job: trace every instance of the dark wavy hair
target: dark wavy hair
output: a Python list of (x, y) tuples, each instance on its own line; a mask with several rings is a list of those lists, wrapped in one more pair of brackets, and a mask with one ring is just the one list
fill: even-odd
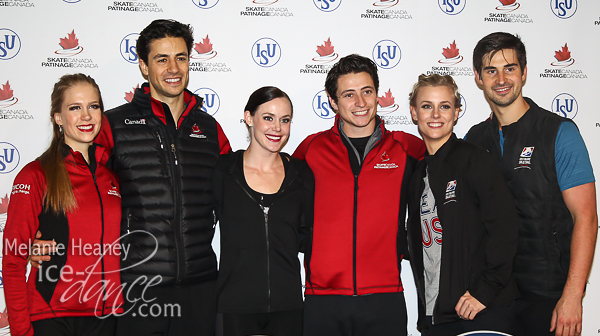
[(190, 25), (181, 23), (177, 21), (169, 19), (158, 19), (153, 21), (145, 28), (141, 32), (136, 44), (137, 53), (139, 58), (144, 61), (144, 63), (148, 64), (148, 59), (151, 43), (155, 40), (168, 37), (183, 38), (187, 46), (188, 54), (190, 53), (193, 46), (193, 29)]
[(340, 59), (330, 70), (327, 75), (325, 83), (325, 88), (329, 96), (337, 103), (338, 99), (337, 95), (338, 83), (338, 79), (340, 76), (352, 73), (359, 73), (364, 72), (368, 73), (371, 77), (375, 86), (375, 90), (378, 92), (379, 85), (378, 70), (376, 64), (371, 59), (355, 54), (351, 54)]
[(473, 65), (474, 69), (478, 74), (481, 79), (484, 60), (484, 58), (492, 59), (497, 52), (506, 49), (511, 49), (515, 51), (522, 72), (527, 65), (526, 52), (525, 46), (519, 36), (504, 32), (495, 32), (486, 36), (479, 41), (475, 47), (473, 53)]

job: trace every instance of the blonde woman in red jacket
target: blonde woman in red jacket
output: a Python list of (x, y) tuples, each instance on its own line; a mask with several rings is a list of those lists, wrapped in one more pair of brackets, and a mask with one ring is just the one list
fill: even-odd
[[(119, 241), (121, 202), (116, 175), (104, 165), (108, 154), (102, 147), (92, 144), (100, 129), (103, 106), (98, 86), (90, 76), (80, 74), (62, 76), (54, 87), (51, 98), (51, 121), (53, 125), (53, 137), (50, 147), (36, 160), (25, 166), (17, 176), (12, 189), (4, 238), (3, 276), (11, 335), (113, 335), (115, 328), (115, 317), (110, 315), (119, 312), (122, 301), (119, 267)], [(42, 239), (55, 241), (54, 252), (50, 260), (43, 263), (39, 269), (33, 268), (26, 280), (27, 260), (31, 253), (30, 247), (38, 229), (43, 233)]]

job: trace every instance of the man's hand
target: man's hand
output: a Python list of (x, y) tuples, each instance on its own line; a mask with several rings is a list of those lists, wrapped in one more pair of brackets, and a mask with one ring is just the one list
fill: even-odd
[(36, 234), (36, 238), (33, 243), (32, 248), (32, 253), (29, 257), (29, 261), (32, 267), (36, 268), (40, 268), (43, 261), (49, 261), (51, 257), (47, 255), (56, 251), (56, 241), (38, 240), (42, 235), (39, 230)]
[(477, 299), (470, 295), (469, 291), (466, 292), (459, 300), (456, 306), (455, 305), (455, 310), (460, 318), (467, 320), (473, 320), (477, 314), (481, 311), (487, 307), (480, 303)]
[(582, 298), (575, 295), (568, 295), (567, 293), (563, 293), (554, 310), (552, 316), (550, 332), (555, 331), (555, 336), (575, 336), (581, 334), (582, 324)]

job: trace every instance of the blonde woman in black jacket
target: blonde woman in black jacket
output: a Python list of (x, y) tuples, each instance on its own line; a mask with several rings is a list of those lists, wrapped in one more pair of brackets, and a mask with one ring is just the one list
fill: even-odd
[(511, 334), (514, 315), (515, 299), (519, 296), (512, 273), (513, 263), (517, 248), (518, 232), (518, 219), (511, 196), (500, 171), (490, 155), (483, 149), (459, 139), (453, 134), (453, 127), (457, 121), (460, 108), (460, 95), (452, 77), (434, 74), (429, 76), (421, 75), (410, 96), (411, 115), (425, 143), (427, 150), (424, 160), (418, 164), (409, 186), (409, 210), (408, 235), (411, 264), (418, 294), (419, 326), (422, 335), (432, 336), (443, 335), (457, 335), (465, 332), (479, 330), (492, 330)]
[(218, 311), (223, 314), (223, 330), (225, 336), (242, 335), (302, 335), (302, 288), (298, 252), (302, 250), (306, 230), (312, 225), (312, 210), (314, 178), (311, 171), (305, 163), (280, 152), (289, 137), (292, 114), (292, 105), (288, 95), (276, 87), (264, 87), (257, 90), (251, 95), (245, 108), (244, 119), (250, 134), (249, 148), (221, 156), (215, 170), (213, 181), (213, 189), (220, 228), (221, 240), (220, 270), (218, 280)]

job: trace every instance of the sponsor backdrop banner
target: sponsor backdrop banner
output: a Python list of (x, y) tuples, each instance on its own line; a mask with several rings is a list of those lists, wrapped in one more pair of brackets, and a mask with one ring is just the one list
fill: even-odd
[[(600, 154), (595, 146), (600, 137), (600, 121), (596, 97), (599, 77), (600, 2), (585, 0), (303, 0), (137, 0), (123, 1), (101, 0), (0, 0), (0, 185), (0, 223), (3, 230), (13, 180), (23, 166), (38, 157), (47, 146), (50, 138), (49, 107), (52, 86), (62, 74), (80, 72), (92, 75), (100, 86), (107, 110), (131, 100), (133, 90), (145, 81), (139, 70), (135, 43), (141, 30), (155, 18), (172, 18), (194, 26), (195, 43), (191, 56), (189, 89), (205, 99), (204, 109), (221, 123), (234, 149), (247, 147), (247, 132), (242, 121), (244, 105), (251, 92), (264, 85), (278, 86), (291, 96), (295, 109), (291, 138), (284, 151), (291, 153), (306, 135), (332, 127), (334, 115), (324, 91), (325, 74), (339, 58), (351, 53), (367, 56), (377, 63), (380, 72), (379, 113), (389, 129), (418, 133), (409, 116), (408, 94), (419, 73), (452, 74), (460, 87), (463, 109), (455, 131), (461, 138), (470, 127), (488, 117), (491, 110), (474, 79), (472, 67), (472, 49), (479, 39), (490, 32), (503, 31), (520, 34), (528, 49), (528, 79), (523, 92), (543, 107), (575, 121), (587, 143), (594, 167), (600, 167)], [(597, 265), (592, 271), (584, 303), (583, 335), (590, 336), (600, 332), (600, 269)], [(409, 313), (409, 333), (416, 336), (416, 298), (409, 267), (402, 270)], [(9, 333), (3, 296), (0, 300), (0, 335)]]

